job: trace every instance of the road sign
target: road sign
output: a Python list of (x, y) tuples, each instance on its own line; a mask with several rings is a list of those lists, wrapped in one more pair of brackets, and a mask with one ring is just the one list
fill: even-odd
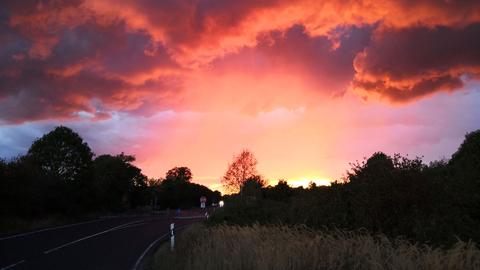
[(200, 199), (200, 206), (203, 210), (204, 209), (206, 208), (206, 204), (207, 198), (205, 196), (201, 196)]

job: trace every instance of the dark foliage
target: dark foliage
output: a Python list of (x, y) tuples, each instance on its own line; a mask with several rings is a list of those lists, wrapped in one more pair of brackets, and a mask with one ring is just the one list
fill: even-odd
[(192, 176), (190, 169), (186, 167), (177, 167), (167, 172), (166, 179), (160, 184), (156, 181), (149, 181), (133, 163), (136, 159), (132, 156), (123, 154), (115, 155), (101, 155), (93, 159), (94, 155), (89, 147), (78, 134), (66, 127), (59, 127), (35, 141), (26, 155), (7, 161), (0, 159), (0, 216), (5, 219), (10, 217), (32, 219), (48, 215), (76, 216), (88, 213), (103, 213), (120, 212), (161, 202), (161, 207), (186, 207), (197, 206), (200, 196), (207, 195), (212, 202), (218, 201), (221, 195), (201, 185), (190, 183)]
[(192, 178), (192, 174), (190, 169), (187, 167), (175, 167), (171, 169), (166, 173), (166, 178), (164, 179), (168, 180), (184, 182), (190, 182)]
[(294, 190), (288, 185), (287, 181), (283, 180), (279, 180), (276, 186), (271, 187), (271, 186), (264, 188), (265, 199), (266, 198), (277, 201), (288, 201), (293, 194), (294, 194)]
[[(101, 156), (92, 161), (94, 155), (91, 150), (78, 134), (66, 127), (58, 127), (34, 142), (25, 156), (14, 159), (7, 163), (3, 161), (0, 181), (1, 199), (0, 213), (4, 217), (36, 218), (47, 215), (64, 215), (73, 216), (89, 212), (98, 212), (117, 209), (116, 205), (112, 205), (112, 196), (116, 196), (115, 187), (120, 186), (126, 181), (131, 183), (140, 182), (145, 186), (144, 178), (139, 169), (130, 164), (133, 158), (122, 155), (111, 158), (116, 159), (117, 163), (112, 162), (111, 170), (105, 171), (109, 165), (106, 156)], [(136, 190), (128, 186), (129, 198)], [(108, 181), (112, 190), (105, 190)]]
[(327, 187), (318, 187), (311, 184), (308, 189), (290, 187), (282, 180), (275, 186), (270, 186), (262, 189), (262, 197), (253, 203), (245, 203), (239, 194), (228, 196), (225, 208), (212, 217), (210, 223), (224, 222), (236, 224), (269, 223), (303, 224), (318, 228), (365, 229), (374, 232), (380, 232), (393, 236), (402, 236), (414, 241), (427, 242), (442, 245), (453, 243), (458, 239), (480, 241), (480, 166), (480, 130), (466, 135), (465, 140), (450, 161), (436, 161), (427, 166), (420, 158), (410, 159), (396, 154), (392, 157), (380, 152), (374, 154), (365, 161), (352, 164), (352, 168), (342, 180)]
[(98, 156), (93, 162), (93, 169), (94, 173), (93, 182), (94, 191), (96, 196), (96, 207), (105, 209), (111, 211), (122, 211), (144, 205), (149, 203), (148, 198), (148, 194), (147, 178), (142, 174), (140, 169), (130, 163), (136, 159), (132, 156), (121, 154), (116, 156), (104, 155)]
[(159, 208), (185, 208), (198, 207), (200, 203), (199, 200), (201, 196), (207, 197), (207, 203), (218, 203), (221, 197), (220, 192), (216, 191), (215, 192), (204, 186), (195, 183), (191, 183), (192, 174), (189, 168), (185, 167), (175, 167), (167, 172), (165, 179), (157, 184), (155, 188), (155, 194), (158, 199)]
[(87, 143), (83, 142), (83, 140), (77, 133), (66, 127), (60, 126), (37, 140), (33, 143), (28, 152), (27, 156), (31, 158), (41, 167), (43, 172), (54, 177), (58, 177), (65, 181), (70, 181), (79, 180), (88, 169), (92, 161), (93, 154)]

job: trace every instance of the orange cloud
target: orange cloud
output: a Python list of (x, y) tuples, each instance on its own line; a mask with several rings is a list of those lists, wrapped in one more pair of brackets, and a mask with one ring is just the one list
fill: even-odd
[(259, 34), (275, 30), (285, 30), (296, 24), (304, 25), (310, 36), (320, 36), (324, 35), (334, 38), (332, 31), (339, 26), (373, 24), (379, 22), (390, 27), (403, 28), (414, 26), (434, 27), (439, 25), (455, 27), (463, 27), (480, 20), (480, 4), (476, 1), (444, 1), (424, 0), (420, 1), (394, 0), (383, 1), (369, 0), (348, 0), (314, 1), (310, 0), (290, 1), (273, 0), (257, 1), (175, 1), (171, 2), (143, 1), (136, 2), (126, 1), (97, 0), (86, 2), (85, 6), (104, 16), (123, 19), (132, 30), (148, 31), (154, 38), (167, 46), (175, 59), (187, 65), (206, 63), (217, 57), (237, 51), (243, 47), (254, 47), (257, 43), (257, 38)]
[[(480, 30), (480, 2), (473, 1), (402, 0), (398, 1), (348, 0), (315, 1), (311, 0), (215, 1), (175, 1), (78, 0), (74, 1), (57, 1), (5, 2), (5, 13), (0, 13), (0, 109), (2, 122), (17, 122), (55, 118), (76, 118), (79, 112), (86, 112), (99, 117), (118, 111), (148, 115), (163, 110), (190, 110), (233, 109), (252, 114), (281, 107), (294, 108), (308, 106), (320, 99), (343, 96), (349, 87), (366, 96), (375, 95), (394, 102), (405, 102), (443, 91), (454, 91), (462, 88), (466, 79), (477, 80), (479, 67), (478, 54)], [(19, 106), (32, 105), (22, 112), (15, 110)]]
[(444, 27), (427, 28), (421, 27), (413, 27), (402, 29), (381, 28), (377, 30), (371, 43), (360, 53), (355, 57), (354, 64), (356, 72), (353, 84), (354, 88), (367, 95), (376, 94), (383, 98), (386, 98), (394, 102), (404, 102), (417, 99), (439, 91), (454, 91), (462, 88), (465, 81), (477, 78), (480, 73), (480, 24), (473, 24), (460, 29), (455, 29)]

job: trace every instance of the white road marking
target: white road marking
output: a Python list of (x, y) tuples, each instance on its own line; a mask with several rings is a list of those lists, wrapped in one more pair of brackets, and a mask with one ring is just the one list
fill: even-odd
[(20, 261), (19, 261), (8, 266), (1, 268), (0, 269), (0, 270), (4, 270), (12, 268), (22, 263), (26, 262), (26, 260), (22, 260)]
[(98, 219), (94, 220), (71, 224), (64, 225), (50, 228), (47, 228), (35, 231), (23, 233), (18, 234), (1, 238), (0, 237), (0, 241), (9, 239), (21, 237), (30, 235), (46, 231), (48, 231), (65, 228), (79, 225), (91, 223), (100, 221), (103, 219)]
[(144, 221), (134, 221), (132, 222), (126, 223), (109, 229), (98, 233), (81, 238), (73, 241), (54, 248), (47, 250), (42, 253), (47, 254), (56, 251), (63, 248), (74, 244), (91, 238), (97, 236), (116, 230), (122, 229), (127, 227), (132, 224), (143, 222)]
[(161, 236), (151, 243), (147, 248), (141, 255), (137, 260), (132, 270), (137, 270), (137, 269), (139, 266), (144, 257), (147, 253), (154, 245), (165, 237), (171, 234), (170, 233), (170, 232), (167, 233)]
[[(137, 260), (132, 270), (137, 270), (140, 265), (140, 264), (145, 256), (152, 247), (161, 240), (167, 236), (170, 235), (170, 232), (167, 233), (161, 236), (151, 243), (147, 248), (141, 255)], [(177, 228), (176, 230), (179, 230), (191, 224), (187, 224)]]
[(148, 223), (145, 222), (141, 222), (141, 223), (129, 225), (125, 226), (119, 229), (122, 229), (134, 227), (144, 225)]

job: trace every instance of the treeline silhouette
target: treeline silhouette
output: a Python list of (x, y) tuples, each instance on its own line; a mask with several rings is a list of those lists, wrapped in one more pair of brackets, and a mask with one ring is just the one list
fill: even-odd
[(149, 210), (177, 207), (187, 208), (199, 205), (199, 196), (206, 196), (210, 202), (218, 201), (222, 194), (213, 191), (204, 186), (189, 182), (193, 177), (190, 169), (183, 167), (177, 167), (167, 172), (165, 179), (149, 179), (132, 163), (136, 160), (133, 156), (124, 154), (95, 156), (89, 147), (77, 133), (66, 127), (60, 126), (37, 140), (32, 144), (27, 154), (8, 161), (0, 160), (0, 216), (4, 220), (11, 218), (35, 218), (53, 215), (75, 216), (87, 213), (116, 213), (141, 208)]
[(189, 208), (195, 206), (199, 206), (199, 202), (200, 196), (206, 196), (209, 203), (217, 203), (221, 200), (222, 194), (218, 191), (212, 191), (208, 188), (202, 185), (190, 182), (192, 178), (192, 174), (189, 168), (185, 167), (175, 167), (167, 172), (165, 179), (152, 185), (154, 188), (155, 193), (154, 195), (159, 205), (163, 208)]
[(353, 163), (345, 177), (329, 186), (317, 186), (313, 183), (307, 188), (291, 188), (286, 181), (279, 181), (277, 185), (265, 187), (263, 182), (252, 177), (246, 181), (238, 194), (227, 196), (226, 205), (222, 211), (218, 211), (209, 221), (213, 223), (221, 223), (247, 225), (256, 223), (265, 224), (304, 224), (313, 228), (358, 230), (363, 229), (376, 233), (383, 233), (393, 237), (401, 236), (414, 241), (442, 245), (454, 243), (458, 239), (480, 241), (480, 130), (466, 135), (465, 140), (449, 160), (435, 161), (426, 166), (419, 157), (412, 159), (398, 155), (391, 156), (378, 152), (362, 162)]

